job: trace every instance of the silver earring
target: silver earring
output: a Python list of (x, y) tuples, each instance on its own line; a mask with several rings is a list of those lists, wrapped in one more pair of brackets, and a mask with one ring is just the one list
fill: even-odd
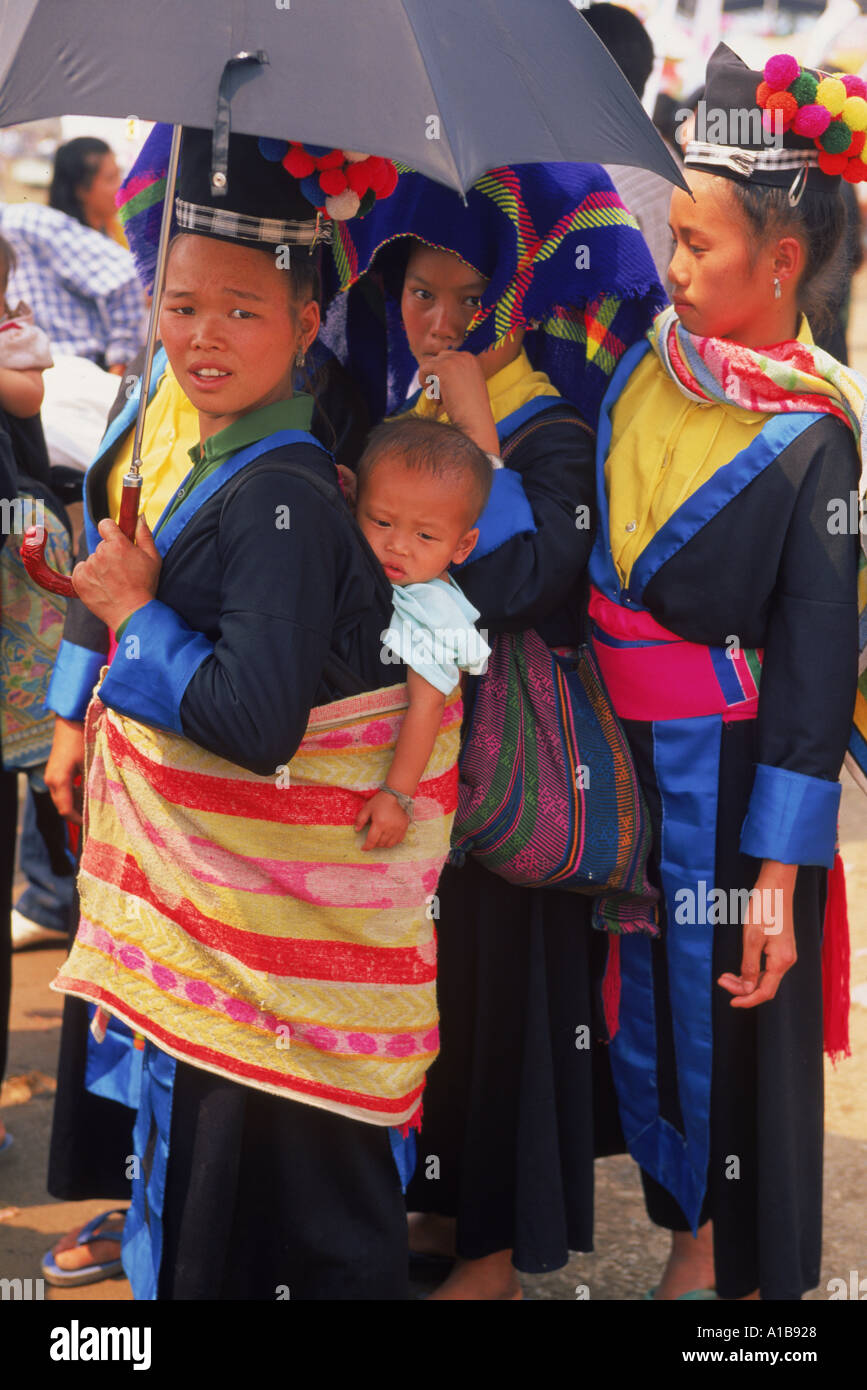
[(775, 276), (774, 279), (774, 298), (778, 300), (781, 298), (781, 284), (779, 278)]
[(295, 364), (299, 369), (304, 367), (305, 361), (305, 353), (303, 347), (301, 347), (296, 351)]

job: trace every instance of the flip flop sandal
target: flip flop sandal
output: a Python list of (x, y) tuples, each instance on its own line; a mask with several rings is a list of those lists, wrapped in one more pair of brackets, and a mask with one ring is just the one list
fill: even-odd
[(0, 1155), (6, 1153), (14, 1145), (14, 1137), (7, 1131), (0, 1145)]
[[(702, 1289), (691, 1290), (677, 1296), (674, 1301), (718, 1301), (718, 1295), (715, 1289), (706, 1288)], [(656, 1290), (656, 1286), (643, 1294), (643, 1301), (655, 1301), (654, 1297)]]
[[(52, 1249), (42, 1258), (41, 1272), (46, 1281), (53, 1286), (81, 1286), (124, 1274), (120, 1258), (101, 1262), (73, 1270), (65, 1270), (57, 1265)], [(127, 1209), (114, 1209), (97, 1215), (83, 1227), (76, 1239), (76, 1245), (84, 1246), (94, 1239), (121, 1242), (123, 1233), (110, 1231), (102, 1232), (98, 1229), (109, 1218), (116, 1215), (126, 1215)]]

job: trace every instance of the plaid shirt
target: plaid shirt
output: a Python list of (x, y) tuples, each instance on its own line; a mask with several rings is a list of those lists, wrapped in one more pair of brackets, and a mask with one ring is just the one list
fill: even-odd
[(70, 216), (40, 204), (24, 203), (0, 206), (0, 230), (16, 251), (18, 265), (9, 277), (7, 300), (23, 299), (32, 309), (35, 321), (49, 336), (54, 353), (86, 357), (110, 366), (131, 361), (143, 344), (146, 326), (144, 298), (130, 253), (107, 237), (83, 225)]

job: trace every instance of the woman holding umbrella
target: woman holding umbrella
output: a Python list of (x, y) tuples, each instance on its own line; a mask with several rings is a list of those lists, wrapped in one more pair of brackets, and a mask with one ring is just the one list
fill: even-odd
[[(672, 1232), (672, 1252), (655, 1297), (798, 1299), (818, 1282), (821, 1250), (823, 992), (826, 1048), (845, 1052), (845, 912), (832, 879), (840, 788), (837, 781), (851, 731), (858, 670), (857, 529), (838, 519), (857, 489), (865, 406), (864, 381), (814, 346), (805, 313), (818, 307), (814, 289), (832, 264), (844, 223), (839, 179), (863, 180), (867, 90), (857, 79), (831, 80), (780, 54), (755, 73), (722, 44), (708, 63), (707, 107), (738, 118), (737, 134), (714, 127), (714, 138), (686, 146), (691, 196), (676, 190), (672, 199), (674, 303), (619, 365), (601, 412), (598, 465), (600, 528), (590, 565), (593, 638), (603, 675), (630, 741), (655, 824), (653, 857), (666, 908), (662, 942), (622, 942), (620, 1027), (610, 1049), (626, 1139), (642, 1170), (650, 1218)], [(776, 112), (785, 134), (776, 142), (743, 139), (743, 133), (772, 130)]]
[[(104, 1033), (110, 1013), (142, 1034), (141, 1091), (134, 1144), (141, 1163), (124, 1238), (124, 1263), (139, 1298), (389, 1298), (405, 1292), (405, 1231), (400, 1182), (388, 1131), (415, 1121), (424, 1072), (434, 1040), (432, 928), (423, 911), (428, 882), (446, 853), (459, 706), (449, 702), (413, 840), (392, 853), (400, 867), (352, 859), (359, 797), (379, 786), (399, 720), (402, 687), (385, 687), (379, 636), (391, 611), (390, 587), (357, 532), (337, 489), (334, 464), (308, 433), (313, 401), (292, 391), (292, 375), (319, 327), (310, 247), (323, 228), (281, 164), (262, 160), (254, 140), (235, 139), (228, 157), (229, 198), (210, 192), (210, 132), (185, 132), (176, 216), (184, 233), (171, 248), (160, 326), (173, 369), (199, 412), (202, 441), (191, 472), (152, 533), (142, 521), (134, 548), (110, 521), (100, 523), (101, 542), (74, 576), (81, 599), (118, 634), (120, 645), (90, 711), (80, 934), (56, 987), (98, 1004), (95, 1031)], [(291, 269), (282, 270), (277, 248), (291, 247)]]
[[(363, 220), (339, 227), (335, 261), (360, 278), (335, 329), (327, 322), (325, 340), (382, 394), (371, 410), (400, 409), (415, 370), (419, 385), (407, 407), (418, 414), (449, 419), (489, 453), (508, 456), (508, 466), (495, 472), (496, 531), (481, 518), (480, 559), (460, 567), (457, 578), (490, 634), (535, 628), (553, 648), (573, 648), (580, 638), (580, 608), (594, 522), (593, 429), (601, 397), (618, 356), (644, 332), (663, 297), (645, 244), (604, 173), (594, 166), (539, 166), (495, 169), (473, 186), (464, 209), (452, 195), (414, 174), (402, 174), (394, 197)], [(420, 1160), (408, 1194), (411, 1248), (419, 1254), (458, 1254), (458, 1263), (435, 1298), (490, 1299), (520, 1297), (515, 1268), (534, 1273), (562, 1266), (571, 1250), (591, 1247), (593, 1152), (619, 1146), (615, 1122), (593, 1133), (593, 1067), (605, 1058), (576, 1048), (576, 1031), (583, 1023), (597, 1035), (597, 998), (605, 954), (605, 940), (590, 931), (590, 900), (558, 889), (515, 887), (468, 857), (461, 867), (446, 867), (438, 885), (439, 997), (443, 1047), (426, 1089)], [(478, 678), (469, 680), (465, 697), (470, 708)], [(369, 378), (386, 363), (380, 382)]]

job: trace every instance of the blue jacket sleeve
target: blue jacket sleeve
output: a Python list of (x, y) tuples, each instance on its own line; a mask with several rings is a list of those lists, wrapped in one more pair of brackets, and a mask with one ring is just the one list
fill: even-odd
[(551, 411), (540, 414), (526, 427), (508, 458), (509, 469), (517, 473), (520, 490), (513, 500), (520, 530), (482, 556), (455, 569), (455, 578), (469, 600), (480, 611), (483, 626), (497, 630), (520, 630), (536, 625), (573, 596), (589, 558), (595, 526), (595, 457), (593, 432), (583, 423), (577, 411), (566, 402), (558, 402)]
[(857, 457), (850, 431), (841, 423), (838, 431), (825, 431), (800, 485), (785, 540), (768, 620), (759, 698), (757, 772), (741, 837), (741, 850), (748, 855), (793, 864), (833, 865), (840, 788), (837, 782), (847, 745), (855, 703), (858, 651), (857, 576), (859, 536), (837, 533), (832, 520), (835, 499), (848, 497), (857, 484)]

